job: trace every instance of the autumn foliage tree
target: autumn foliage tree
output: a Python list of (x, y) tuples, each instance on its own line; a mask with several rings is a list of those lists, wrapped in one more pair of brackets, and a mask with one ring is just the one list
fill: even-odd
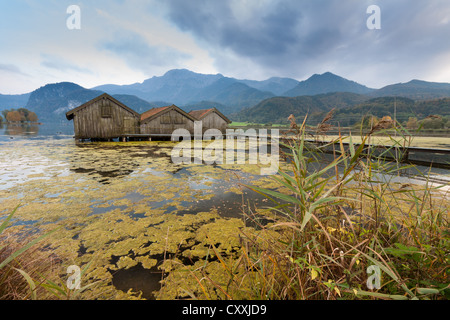
[(6, 116), (6, 120), (9, 122), (19, 122), (24, 121), (24, 117), (22, 116), (20, 112), (16, 111), (9, 111)]
[(32, 112), (29, 112), (28, 117), (28, 121), (32, 122), (36, 122), (38, 121), (38, 117), (36, 113)]
[(407, 129), (417, 129), (419, 125), (419, 123), (417, 117), (409, 117), (409, 118), (406, 124)]
[(3, 110), (2, 113), (4, 117), (7, 122), (37, 122), (38, 120), (37, 114), (25, 108), (21, 108), (17, 110), (13, 109), (9, 110)]

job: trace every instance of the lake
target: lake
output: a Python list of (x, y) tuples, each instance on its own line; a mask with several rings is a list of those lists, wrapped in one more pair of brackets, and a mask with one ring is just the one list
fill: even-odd
[[(231, 251), (239, 245), (238, 231), (255, 226), (249, 217), (259, 209), (271, 206), (266, 198), (245, 187), (249, 184), (274, 189), (279, 187), (271, 177), (261, 175), (261, 165), (241, 164), (173, 164), (170, 151), (177, 144), (169, 141), (135, 142), (76, 143), (73, 138), (73, 128), (71, 124), (60, 123), (21, 127), (0, 127), (0, 222), (17, 206), (21, 205), (13, 220), (15, 226), (35, 231), (51, 230), (57, 226), (63, 227), (48, 240), (48, 246), (65, 261), (63, 266), (92, 264), (87, 280), (100, 279), (104, 281), (96, 294), (99, 299), (127, 299), (134, 295), (127, 290), (141, 291), (144, 298), (154, 299), (161, 286), (160, 281), (164, 275), (159, 267), (171, 259), (187, 265), (192, 265), (210, 255), (210, 243), (217, 245), (218, 250)], [(432, 169), (431, 174), (445, 183), (449, 180), (449, 172), (441, 169)], [(388, 177), (392, 182), (424, 183), (423, 179), (401, 177)], [(414, 171), (404, 172), (411, 176)], [(328, 158), (324, 158), (322, 163), (326, 163)]]

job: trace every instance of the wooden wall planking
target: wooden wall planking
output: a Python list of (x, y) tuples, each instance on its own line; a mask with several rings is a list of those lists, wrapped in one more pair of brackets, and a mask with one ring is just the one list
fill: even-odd
[[(88, 106), (77, 111), (74, 118), (74, 123), (75, 137), (79, 139), (98, 138), (103, 139), (114, 138), (124, 134), (135, 134), (139, 133), (139, 117), (136, 115), (123, 108), (119, 105), (108, 99), (104, 98), (94, 102)], [(102, 117), (102, 110), (103, 106), (111, 106), (111, 117)], [(128, 130), (125, 130), (125, 121), (128, 121), (129, 126)]]

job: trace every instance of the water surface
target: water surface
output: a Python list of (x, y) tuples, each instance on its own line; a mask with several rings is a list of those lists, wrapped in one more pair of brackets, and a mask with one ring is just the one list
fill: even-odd
[[(3, 127), (0, 131), (0, 220), (4, 219), (16, 206), (21, 205), (14, 218), (14, 225), (32, 227), (44, 232), (58, 226), (62, 228), (48, 240), (48, 247), (66, 259), (68, 264), (83, 265), (91, 261), (92, 265), (88, 278), (105, 280), (100, 298), (127, 298), (126, 292), (130, 289), (142, 292), (144, 298), (154, 298), (163, 275), (159, 267), (169, 259), (193, 264), (209, 255), (211, 243), (224, 252), (231, 252), (239, 243), (238, 232), (255, 226), (249, 216), (270, 205), (264, 197), (245, 187), (250, 184), (271, 188), (278, 187), (270, 176), (260, 176), (260, 165), (240, 165), (232, 164), (214, 165), (196, 164), (176, 165), (171, 160), (171, 151), (175, 143), (169, 142), (133, 142), (77, 143), (73, 138), (73, 127), (64, 123), (21, 128)], [(393, 183), (424, 183), (423, 179), (412, 179), (418, 169), (412, 169), (399, 176), (382, 177)], [(434, 169), (429, 173), (445, 182), (449, 179), (448, 170)], [(331, 160), (326, 154), (318, 166), (323, 166)]]

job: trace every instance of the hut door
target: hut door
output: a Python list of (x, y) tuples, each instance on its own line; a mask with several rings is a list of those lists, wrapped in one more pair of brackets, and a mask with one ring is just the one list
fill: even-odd
[(134, 124), (133, 118), (127, 117), (125, 117), (124, 120), (123, 124), (124, 128), (123, 133), (126, 134), (132, 134), (133, 132), (133, 122)]

